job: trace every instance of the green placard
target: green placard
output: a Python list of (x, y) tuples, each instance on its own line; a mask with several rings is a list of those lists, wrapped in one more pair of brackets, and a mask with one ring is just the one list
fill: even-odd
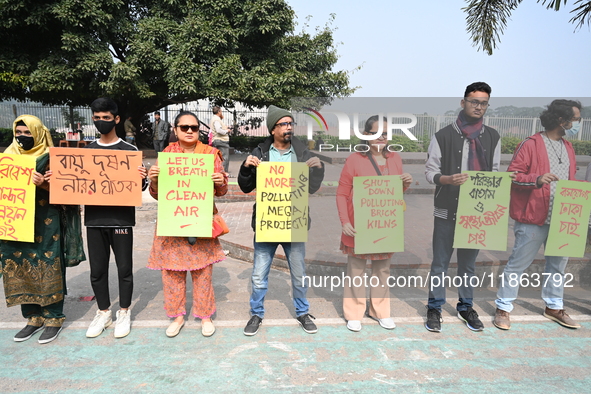
[(404, 251), (404, 213), (403, 186), (399, 175), (392, 175), (388, 176), (377, 176), (353, 177), (354, 226), (356, 231), (354, 239), (354, 248), (355, 254), (385, 253)]
[(511, 180), (509, 172), (465, 171), (469, 176), (468, 180), (460, 187), (459, 202), (456, 217), (456, 222), (453, 248), (460, 248), (507, 251), (507, 246), (509, 207)]
[(214, 186), (211, 177), (214, 172), (214, 155), (208, 154), (192, 154), (164, 153), (160, 152), (158, 156), (158, 161), (160, 168), (160, 173), (158, 181), (158, 213), (157, 236), (163, 236), (212, 237), (212, 230), (214, 193)]
[(255, 233), (257, 242), (306, 242), (308, 235), (308, 211), (309, 167), (304, 163), (280, 162), (261, 162), (257, 168), (256, 219)]
[(560, 180), (557, 184), (556, 191), (554, 196), (550, 227), (544, 255), (551, 256), (578, 257), (584, 257), (588, 228), (588, 224), (591, 208), (591, 183), (578, 181)]

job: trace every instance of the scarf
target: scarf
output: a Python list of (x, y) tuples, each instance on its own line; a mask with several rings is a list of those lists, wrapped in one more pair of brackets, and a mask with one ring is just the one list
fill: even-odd
[[(22, 115), (17, 117), (13, 123), (13, 142), (6, 149), (4, 153), (10, 154), (29, 155), (36, 157), (38, 157), (48, 152), (50, 147), (54, 146), (49, 130), (43, 124), (40, 119), (32, 115)], [(26, 125), (35, 141), (34, 147), (29, 150), (24, 150), (18, 143), (16, 139), (16, 126), (19, 121), (23, 121)]]
[(474, 122), (469, 122), (466, 117), (463, 110), (462, 110), (458, 116), (456, 123), (458, 127), (464, 136), (469, 142), (468, 171), (481, 171), (489, 169), (482, 145), (480, 139), (478, 138), (483, 128), (483, 117)]

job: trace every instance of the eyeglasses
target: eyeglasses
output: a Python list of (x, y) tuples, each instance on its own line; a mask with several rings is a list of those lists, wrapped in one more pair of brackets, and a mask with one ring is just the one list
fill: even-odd
[[(387, 132), (383, 132), (377, 139), (387, 139), (388, 137)], [(368, 132), (365, 132), (366, 135), (375, 135), (379, 132), (366, 131)]]
[(296, 125), (296, 123), (294, 122), (280, 122), (282, 123), (277, 123), (276, 126), (286, 127), (291, 126), (292, 126), (292, 127)]
[(199, 126), (197, 125), (178, 125), (177, 128), (179, 128), (181, 131), (186, 132), (187, 132), (190, 128), (192, 132), (196, 132), (199, 130)]
[(572, 117), (571, 122), (580, 122), (582, 119), (582, 117), (577, 117), (579, 118), (573, 118)]
[(480, 107), (484, 109), (485, 109), (491, 105), (487, 102), (489, 101), (483, 101), (464, 99), (464, 101), (469, 103), (472, 108), (475, 108)]

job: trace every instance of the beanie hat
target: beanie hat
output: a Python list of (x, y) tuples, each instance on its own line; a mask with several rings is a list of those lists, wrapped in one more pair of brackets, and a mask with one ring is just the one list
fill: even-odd
[(271, 132), (275, 125), (281, 118), (285, 117), (289, 117), (293, 120), (293, 115), (288, 111), (284, 109), (272, 105), (268, 107), (268, 112), (266, 122), (269, 133)]

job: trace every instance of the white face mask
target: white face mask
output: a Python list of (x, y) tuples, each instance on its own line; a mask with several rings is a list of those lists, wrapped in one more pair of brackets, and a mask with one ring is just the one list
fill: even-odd
[(577, 135), (580, 130), (581, 125), (581, 121), (571, 122), (571, 128), (567, 129), (564, 129), (564, 126), (563, 129), (565, 130), (566, 136), (573, 136)]

